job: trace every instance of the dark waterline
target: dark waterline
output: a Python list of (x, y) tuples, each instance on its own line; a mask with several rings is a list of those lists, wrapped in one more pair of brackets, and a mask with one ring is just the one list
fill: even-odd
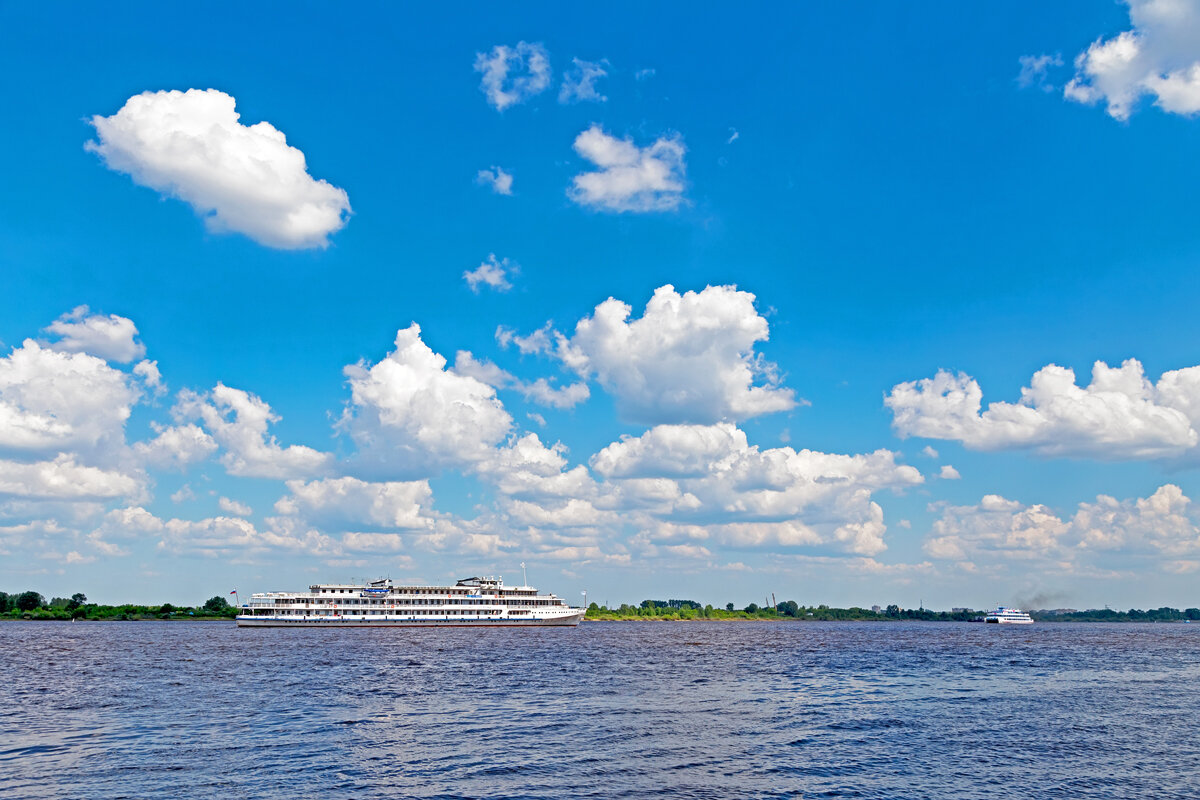
[(239, 630), (229, 623), (13, 623), (0, 625), (0, 798), (643, 798), (846, 797), (879, 798), (1179, 798), (1200, 796), (1200, 625), (1066, 624), (1009, 627), (948, 623), (589, 623), (574, 629)]

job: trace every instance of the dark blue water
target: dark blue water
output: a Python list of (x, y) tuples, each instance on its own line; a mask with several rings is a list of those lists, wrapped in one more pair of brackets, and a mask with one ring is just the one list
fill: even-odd
[(1020, 628), (948, 623), (589, 623), (576, 629), (239, 630), (229, 623), (0, 623), (0, 796), (7, 798), (740, 798), (807, 797), (926, 798), (1200, 798), (1200, 625), (1038, 625)]

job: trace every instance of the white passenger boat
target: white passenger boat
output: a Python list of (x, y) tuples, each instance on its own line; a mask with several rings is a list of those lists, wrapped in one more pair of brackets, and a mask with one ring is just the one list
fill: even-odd
[(500, 578), (474, 577), (460, 580), (453, 586), (395, 586), (389, 578), (361, 584), (319, 584), (310, 586), (308, 592), (266, 592), (253, 594), (248, 602), (240, 606), (236, 620), (239, 627), (342, 627), (359, 626), (380, 627), (577, 626), (583, 617), (586, 609), (570, 607), (564, 600), (552, 594), (543, 595), (531, 586), (506, 586)]
[(985, 618), (985, 623), (1014, 624), (1032, 624), (1034, 621), (1029, 614), (1018, 609), (1000, 606), (995, 610), (988, 612)]

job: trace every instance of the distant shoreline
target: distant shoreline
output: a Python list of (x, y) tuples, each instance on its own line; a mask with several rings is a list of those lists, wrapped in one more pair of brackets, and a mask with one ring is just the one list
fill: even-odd
[[(591, 623), (611, 622), (652, 623), (682, 623), (693, 622), (706, 624), (723, 622), (809, 624), (816, 622), (826, 622), (851, 624), (880, 622), (887, 623), (913, 622), (985, 624), (982, 620), (886, 618), (872, 619), (853, 619), (811, 618), (807, 619), (780, 617), (746, 618), (690, 618), (668, 617), (632, 617), (621, 617), (585, 618), (582, 622)], [(1044, 618), (1034, 620), (1038, 623), (1054, 624), (1075, 623), (1099, 624), (1103, 623), (1122, 624), (1188, 624), (1195, 621), (1188, 619), (1173, 620), (1121, 619), (1074, 619)]]
[[(838, 608), (825, 605), (805, 606), (791, 600), (775, 603), (773, 596), (764, 607), (752, 602), (740, 610), (730, 603), (717, 607), (688, 599), (643, 600), (637, 606), (626, 603), (613, 607), (593, 602), (587, 606), (583, 622), (642, 622), (723, 621), (750, 622), (889, 622), (911, 621), (983, 623), (988, 611), (959, 607), (944, 612), (923, 608), (903, 608), (898, 605)], [(0, 621), (231, 621), (243, 610), (242, 606), (232, 606), (220, 595), (193, 606), (177, 606), (169, 603), (146, 605), (129, 603), (113, 605), (89, 602), (84, 594), (78, 593), (69, 598), (55, 597), (49, 600), (32, 590), (17, 594), (0, 593)], [(1038, 623), (1100, 622), (1136, 623), (1200, 622), (1200, 607), (1181, 609), (1165, 607), (1143, 610), (1134, 608), (1124, 611), (1107, 608), (1082, 610), (1066, 608), (1028, 610), (1030, 617)]]

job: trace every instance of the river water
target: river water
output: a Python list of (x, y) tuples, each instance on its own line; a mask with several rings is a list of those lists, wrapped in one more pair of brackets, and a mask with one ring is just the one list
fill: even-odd
[(1045, 624), (1009, 627), (950, 623), (588, 623), (575, 629), (447, 629), (239, 630), (230, 623), (171, 622), (57, 623), (0, 623), (0, 797), (9, 798), (731, 798), (1200, 798), (1200, 625)]

